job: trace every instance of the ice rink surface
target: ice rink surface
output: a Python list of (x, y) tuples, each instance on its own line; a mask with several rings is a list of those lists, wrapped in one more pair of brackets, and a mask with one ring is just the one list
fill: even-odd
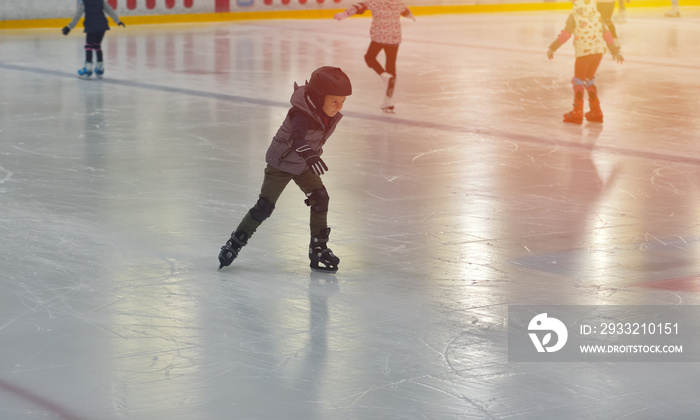
[[(425, 16), (403, 21), (404, 41), (399, 49), (395, 115), (381, 113), (382, 82), (364, 63), (370, 19), (257, 21), (194, 25), (112, 27), (104, 42), (106, 73), (102, 81), (81, 81), (74, 75), (83, 62), (83, 35), (79, 29), (64, 38), (59, 29), (0, 32), (0, 418), (4, 420), (65, 419), (71, 420), (354, 419), (692, 419), (700, 414), (700, 367), (695, 363), (518, 363), (508, 362), (507, 305), (700, 305), (700, 42), (700, 9), (684, 9), (682, 19), (664, 19), (662, 10), (628, 10), (628, 23), (617, 25), (626, 62), (619, 66), (606, 54), (597, 76), (605, 124), (566, 125), (560, 117), (571, 108), (574, 51), (570, 40), (550, 62), (544, 52), (565, 24), (566, 12)], [(342, 259), (336, 275), (314, 274), (308, 268), (308, 213), (303, 194), (291, 183), (270, 217), (231, 266), (218, 272), (218, 250), (257, 197), (263, 174), (265, 151), (288, 110), (292, 86), (323, 64), (343, 67), (355, 86), (323, 157), (330, 169), (323, 178), (330, 195), (331, 248)]]

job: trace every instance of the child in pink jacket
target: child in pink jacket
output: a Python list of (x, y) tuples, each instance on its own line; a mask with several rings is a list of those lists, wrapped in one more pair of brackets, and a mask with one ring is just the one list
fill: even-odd
[(595, 74), (607, 47), (611, 52), (615, 61), (622, 63), (624, 59), (620, 54), (620, 48), (616, 46), (613, 38), (603, 21), (594, 0), (574, 0), (572, 11), (567, 20), (566, 26), (555, 41), (551, 43), (547, 53), (549, 60), (553, 59), (554, 52), (573, 35), (576, 59), (575, 64), (575, 73), (572, 81), (574, 93), (574, 99), (573, 110), (563, 116), (563, 122), (581, 124), (584, 117), (583, 110), (584, 90), (588, 91), (590, 111), (585, 114), (585, 118), (591, 122), (603, 122), (603, 116), (600, 106), (595, 83)]
[[(415, 21), (415, 17), (401, 0), (365, 0), (335, 15), (334, 19), (340, 21), (355, 14), (363, 14), (366, 10), (370, 10), (372, 14), (372, 22), (370, 28), (370, 34), (371, 42), (364, 58), (367, 65), (375, 71), (382, 79), (386, 86), (386, 96), (380, 108), (386, 112), (394, 112), (393, 94), (396, 77), (396, 61), (399, 44), (401, 43), (401, 32), (400, 15)], [(385, 68), (381, 66), (376, 57), (383, 49), (386, 56)]]

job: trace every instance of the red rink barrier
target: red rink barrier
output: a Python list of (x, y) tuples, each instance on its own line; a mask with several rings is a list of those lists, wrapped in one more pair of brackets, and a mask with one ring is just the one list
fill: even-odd
[(216, 12), (229, 12), (230, 10), (230, 0), (216, 0), (215, 9)]
[[(165, 9), (174, 9), (179, 1), (185, 9), (193, 8), (195, 0), (145, 0), (145, 8), (148, 10), (153, 10), (157, 8), (160, 2), (164, 2)], [(280, 4), (285, 6), (297, 3), (303, 5), (314, 2), (318, 4), (331, 3), (339, 3), (343, 0), (262, 0), (262, 3), (267, 6), (271, 6), (274, 4)], [(139, 8), (139, 0), (108, 0), (108, 2), (113, 8), (117, 9), (120, 5), (125, 7), (129, 10), (135, 10)], [(231, 0), (215, 0), (215, 12), (231, 12)], [(245, 6), (253, 5), (251, 0), (247, 0)], [(239, 2), (239, 7), (243, 4)]]
[[(263, 1), (264, 4), (270, 6), (277, 2), (283, 5), (291, 5), (294, 0), (264, 0)], [(316, 0), (314, 1), (318, 4), (331, 3), (329, 2), (335, 3), (339, 3), (343, 0)], [(295, 0), (296, 2), (303, 5), (307, 4), (310, 0)]]
[[(138, 0), (126, 0), (126, 8), (129, 10), (134, 10), (138, 8)], [(146, 0), (145, 5), (146, 9), (152, 10), (156, 8), (159, 0)], [(165, 6), (168, 9), (173, 9), (176, 5), (176, 0), (164, 0)], [(183, 6), (186, 8), (192, 8), (194, 4), (194, 0), (182, 0)], [(119, 6), (120, 2), (119, 0), (108, 0), (108, 3), (115, 9)], [(219, 0), (217, 0), (217, 10), (218, 12), (219, 3), (223, 3)], [(120, 1), (123, 5), (124, 0)], [(227, 0), (226, 3), (230, 2)]]

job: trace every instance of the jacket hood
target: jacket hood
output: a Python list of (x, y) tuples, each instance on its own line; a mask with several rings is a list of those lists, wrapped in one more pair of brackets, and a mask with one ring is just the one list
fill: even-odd
[[(296, 82), (294, 85), (294, 92), (290, 100), (291, 105), (296, 108), (301, 109), (314, 119), (320, 123), (322, 122), (322, 115), (326, 115), (322, 109), (323, 103), (323, 98), (316, 97), (310, 89), (309, 90), (308, 81), (306, 84), (299, 86)], [(343, 114), (337, 113), (341, 115)]]

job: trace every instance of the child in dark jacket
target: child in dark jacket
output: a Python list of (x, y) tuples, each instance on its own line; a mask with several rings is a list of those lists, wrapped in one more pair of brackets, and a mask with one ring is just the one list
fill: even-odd
[(340, 112), (347, 96), (351, 95), (352, 89), (348, 76), (338, 67), (320, 67), (313, 72), (309, 81), (303, 86), (294, 85), (294, 91), (290, 100), (292, 106), (267, 151), (265, 174), (258, 201), (248, 212), (222, 248), (219, 255), (220, 269), (231, 264), (242, 248), (264, 220), (270, 216), (279, 197), (289, 182), (293, 180), (306, 196), (305, 202), (310, 208), (310, 224), (311, 240), (309, 248), (310, 267), (315, 270), (333, 272), (337, 271), (339, 260), (327, 246), (330, 232), (327, 222), (329, 196), (320, 177), (328, 168), (321, 158), (322, 148), (335, 129), (342, 116)]
[(573, 110), (563, 116), (563, 122), (581, 124), (584, 117), (583, 110), (584, 90), (588, 91), (590, 110), (584, 115), (587, 120), (593, 122), (603, 122), (603, 117), (595, 83), (595, 74), (608, 45), (615, 61), (622, 63), (624, 59), (620, 54), (619, 49), (596, 8), (595, 0), (573, 0), (573, 9), (567, 20), (566, 25), (556, 40), (552, 42), (547, 52), (548, 59), (553, 59), (554, 52), (573, 35), (576, 59), (575, 64), (575, 73), (572, 81), (574, 92), (574, 99)]
[[(65, 36), (76, 26), (83, 14), (85, 15), (84, 24), (84, 32), (86, 33), (85, 54), (85, 64), (83, 68), (78, 71), (78, 77), (85, 79), (91, 78), (93, 71), (97, 77), (101, 78), (104, 73), (103, 54), (101, 48), (101, 44), (104, 37), (105, 33), (109, 28), (105, 13), (109, 15), (119, 26), (125, 27), (125, 25), (113, 9), (106, 0), (78, 0), (76, 12), (71, 22), (61, 30)], [(93, 69), (93, 52), (95, 52), (97, 61), (96, 65)]]

